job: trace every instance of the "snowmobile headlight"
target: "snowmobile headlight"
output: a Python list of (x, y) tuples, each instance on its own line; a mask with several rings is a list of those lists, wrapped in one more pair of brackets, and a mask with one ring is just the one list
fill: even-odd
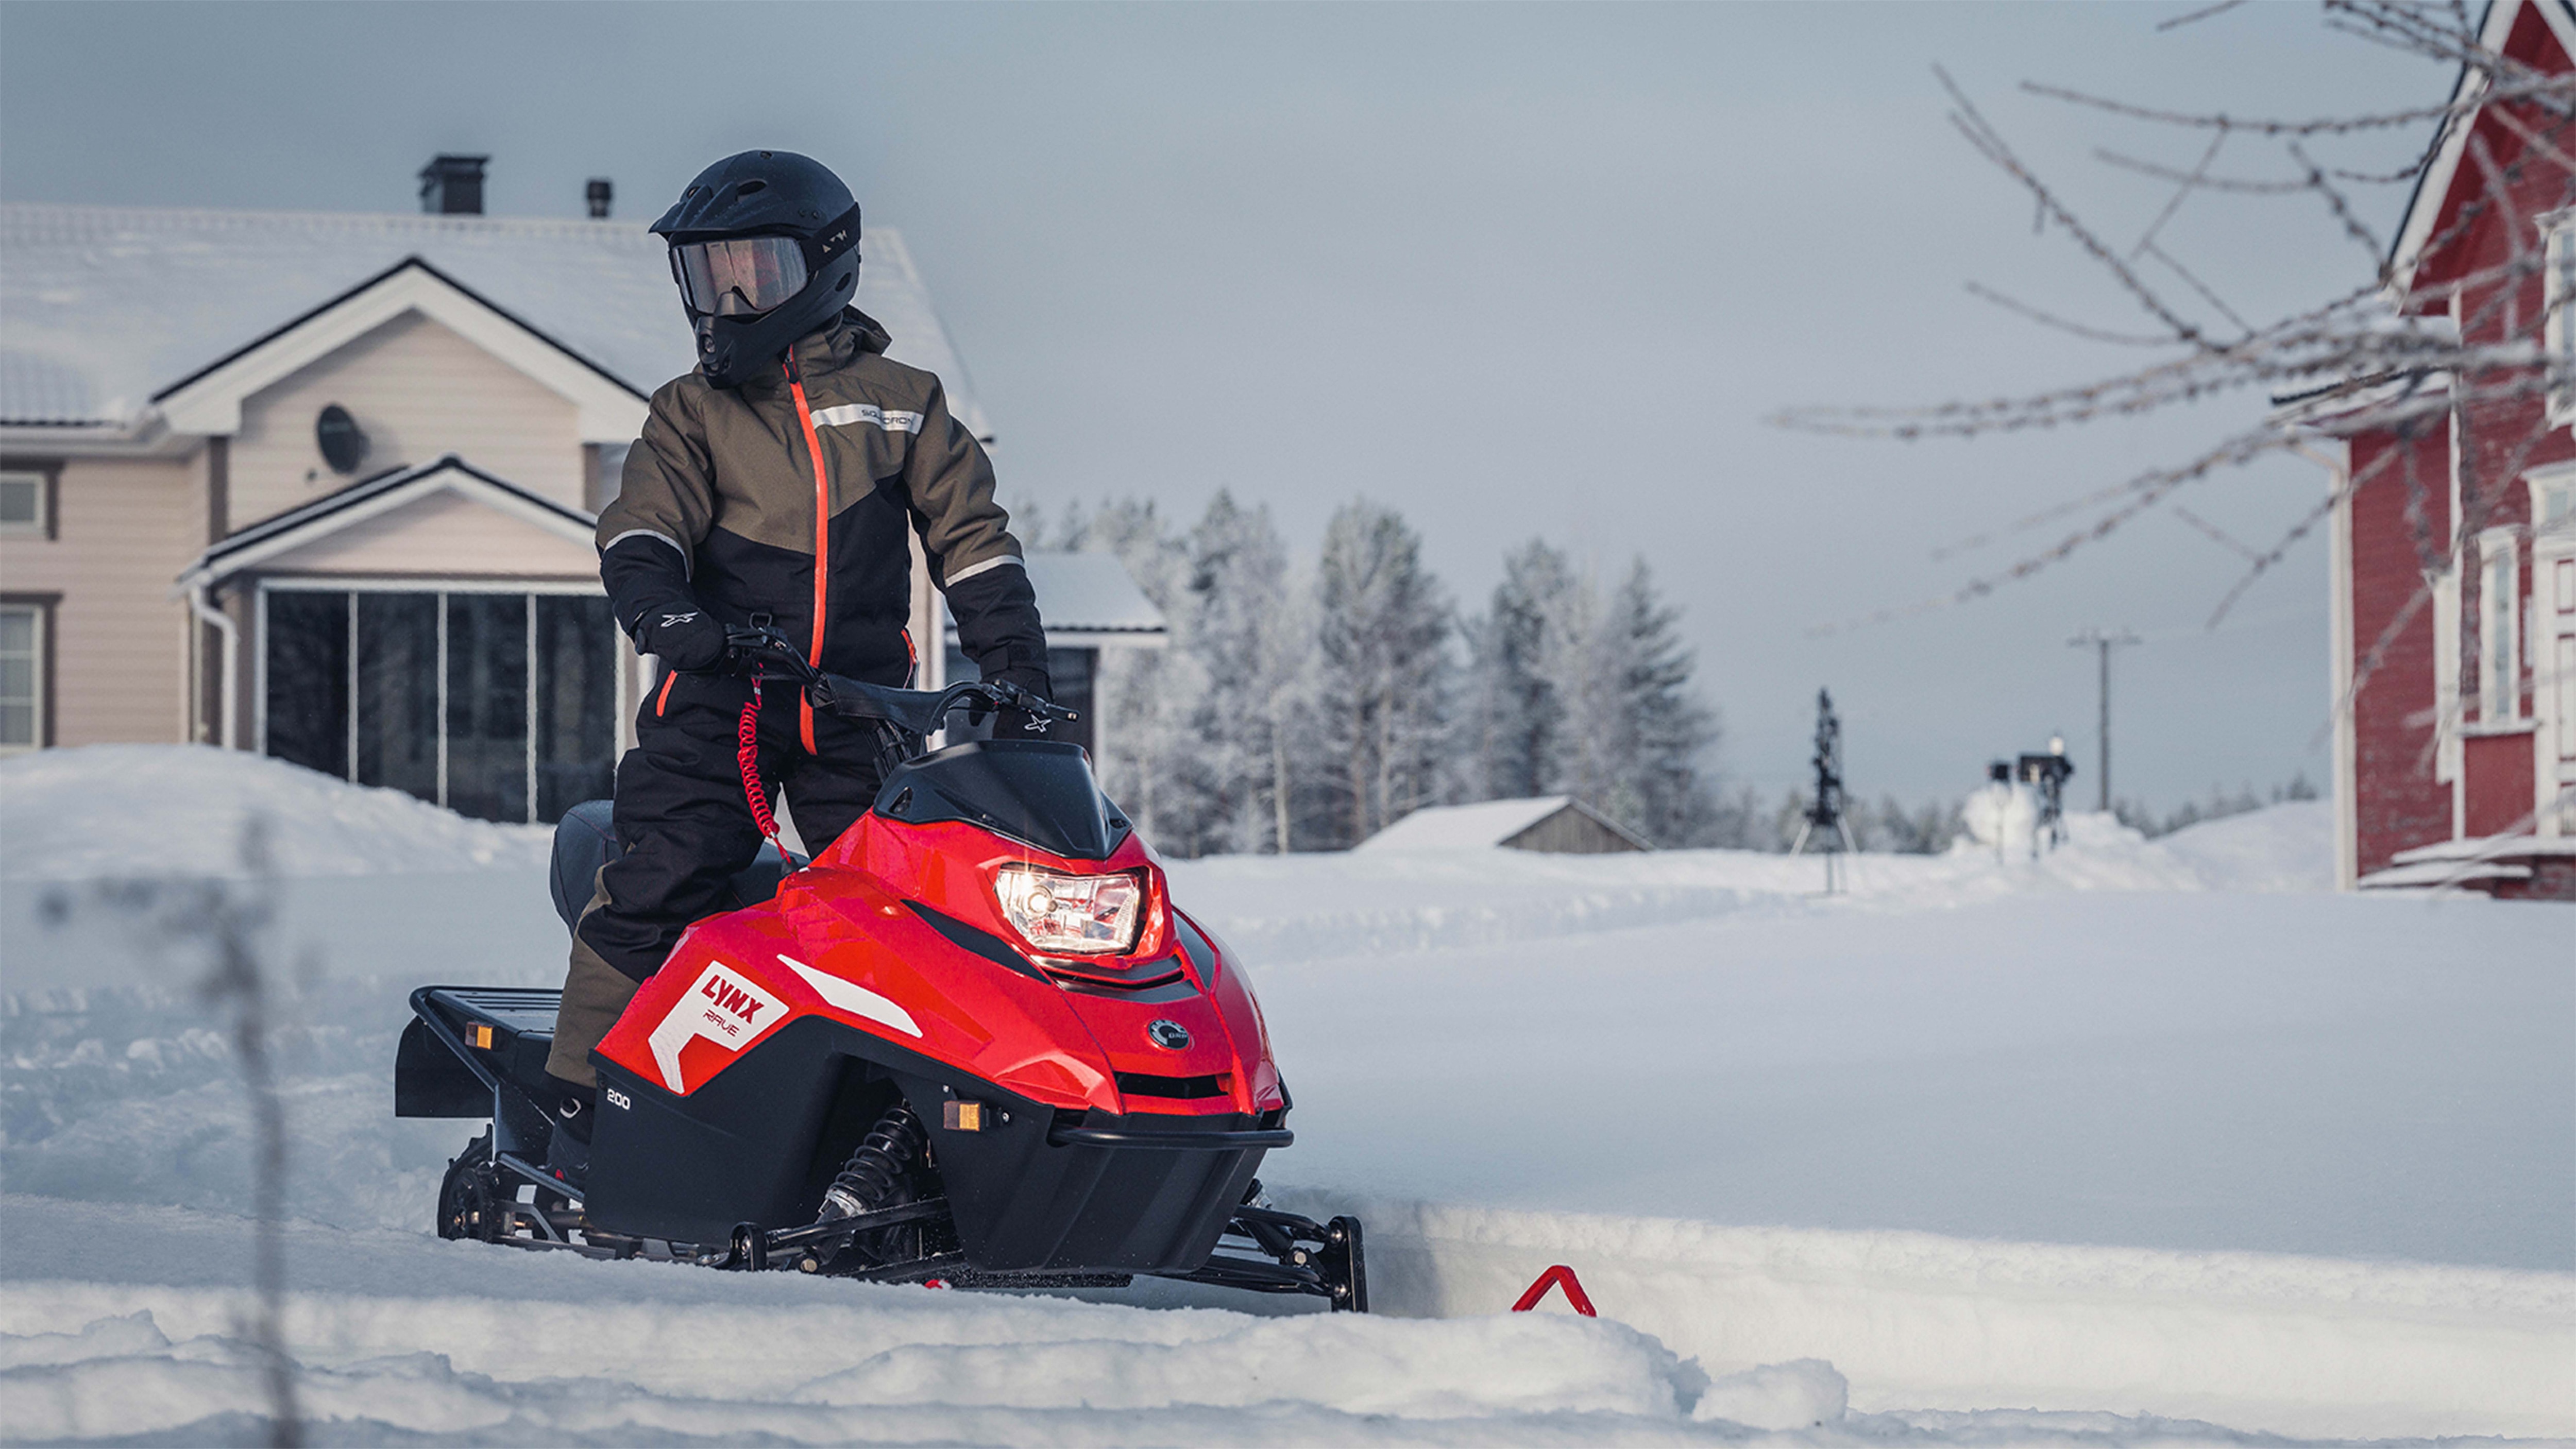
[(1089, 955), (1125, 953), (1137, 939), (1145, 891), (1143, 881), (1135, 874), (1073, 875), (1025, 865), (1007, 865), (997, 870), (994, 890), (1004, 915), (1032, 948), (1042, 953)]

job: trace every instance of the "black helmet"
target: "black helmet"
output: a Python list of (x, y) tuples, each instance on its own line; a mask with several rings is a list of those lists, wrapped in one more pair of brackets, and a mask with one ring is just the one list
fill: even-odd
[(792, 152), (757, 150), (731, 156), (704, 170), (650, 230), (670, 241), (672, 268), (696, 334), (701, 371), (718, 386), (733, 387), (778, 358), (794, 341), (826, 325), (853, 299), (859, 268), (860, 209), (846, 186), (825, 165)]

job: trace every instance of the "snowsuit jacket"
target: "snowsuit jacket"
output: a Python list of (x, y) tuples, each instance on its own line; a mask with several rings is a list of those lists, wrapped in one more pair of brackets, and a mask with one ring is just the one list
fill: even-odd
[(640, 439), (627, 455), (619, 494), (600, 514), (597, 532), (603, 580), (619, 625), (638, 640), (648, 613), (703, 608), (730, 625), (764, 614), (819, 668), (869, 682), (902, 685), (918, 648), (941, 648), (941, 641), (909, 639), (910, 532), (919, 533), (933, 579), (944, 591), (964, 651), (984, 674), (1047, 693), (1045, 641), (1034, 597), (983, 447), (950, 413), (937, 376), (887, 359), (888, 333), (854, 309), (797, 342), (778, 371), (723, 390), (693, 371), (656, 391)]

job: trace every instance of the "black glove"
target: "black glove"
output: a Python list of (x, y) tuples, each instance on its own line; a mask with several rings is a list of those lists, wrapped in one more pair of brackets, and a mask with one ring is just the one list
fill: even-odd
[[(997, 713), (992, 739), (1042, 740), (1048, 737), (1049, 720), (1044, 715), (1016, 708), (1004, 708)], [(1051, 682), (1043, 671), (1030, 669), (1007, 669), (994, 676), (995, 682), (1013, 685), (1042, 699), (1051, 699)]]
[(729, 653), (726, 626), (703, 608), (684, 606), (648, 610), (638, 624), (639, 645), (644, 652), (658, 656), (670, 669), (682, 672), (703, 672), (720, 668), (727, 661)]

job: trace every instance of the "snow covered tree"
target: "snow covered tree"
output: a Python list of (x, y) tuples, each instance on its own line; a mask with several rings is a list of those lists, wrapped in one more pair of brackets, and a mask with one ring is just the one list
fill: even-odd
[(1324, 788), (1335, 809), (1317, 821), (1316, 845), (1353, 845), (1427, 801), (1435, 782), (1450, 664), (1451, 611), (1440, 586), (1420, 562), (1420, 538), (1395, 512), (1358, 499), (1337, 511), (1327, 528), (1316, 584), (1318, 685), (1317, 738), (1328, 746), (1337, 768)]
[(1190, 592), (1194, 625), (1190, 647), (1208, 681), (1197, 724), (1211, 797), (1206, 829), (1210, 850), (1285, 853), (1293, 848), (1296, 781), (1311, 772), (1304, 728), (1311, 714), (1313, 635), (1312, 615), (1292, 586), (1288, 552), (1265, 506), (1246, 511), (1221, 489), (1191, 535)]
[(1714, 715), (1691, 686), (1696, 659), (1677, 634), (1678, 611), (1664, 602), (1644, 561), (1639, 558), (1610, 600), (1602, 626), (1602, 651), (1612, 665), (1613, 696), (1617, 704), (1610, 783), (1598, 807), (1632, 825), (1658, 844), (1673, 846), (1702, 843), (1716, 821), (1716, 806), (1700, 776), (1698, 761), (1720, 734)]
[(1461, 731), (1459, 795), (1471, 799), (1524, 798), (1544, 794), (1565, 709), (1547, 669), (1549, 635), (1572, 580), (1565, 555), (1538, 538), (1509, 556), (1487, 612), (1470, 621), (1466, 630), (1469, 658), (1465, 708)]

